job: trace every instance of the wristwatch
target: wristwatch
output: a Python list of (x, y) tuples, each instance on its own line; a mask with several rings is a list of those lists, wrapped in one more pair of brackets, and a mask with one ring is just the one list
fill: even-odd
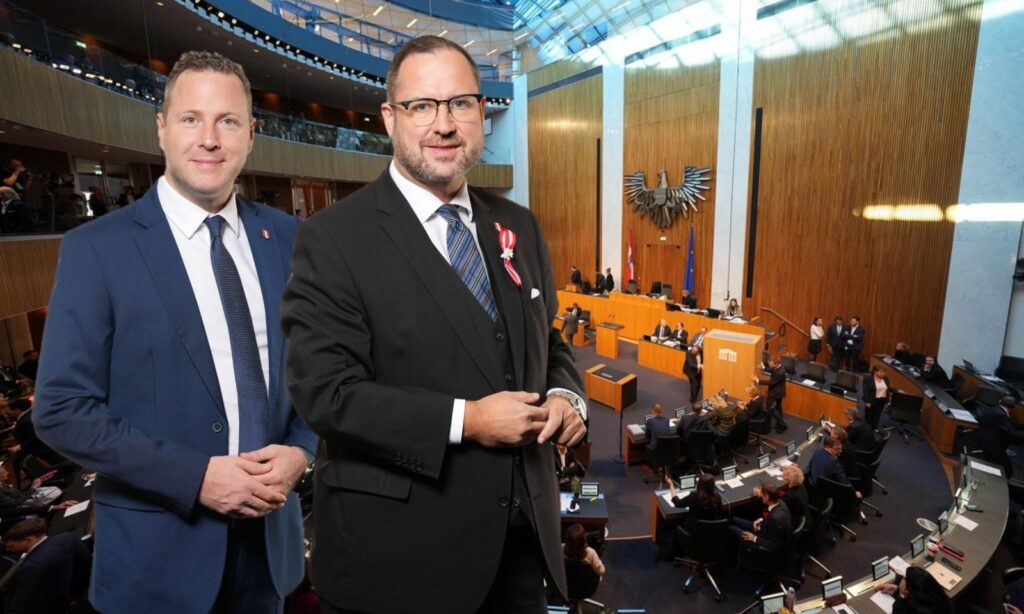
[(586, 404), (578, 394), (570, 390), (563, 388), (554, 388), (547, 391), (546, 397), (559, 397), (568, 401), (576, 413), (586, 422), (588, 417)]

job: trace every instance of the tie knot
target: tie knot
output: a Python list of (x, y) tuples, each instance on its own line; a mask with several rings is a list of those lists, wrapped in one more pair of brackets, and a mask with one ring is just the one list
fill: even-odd
[(449, 225), (462, 222), (459, 215), (459, 206), (449, 204), (445, 204), (437, 209), (437, 213), (448, 222)]
[(204, 220), (204, 224), (209, 228), (212, 238), (220, 238), (225, 220), (222, 216), (217, 215), (209, 217)]

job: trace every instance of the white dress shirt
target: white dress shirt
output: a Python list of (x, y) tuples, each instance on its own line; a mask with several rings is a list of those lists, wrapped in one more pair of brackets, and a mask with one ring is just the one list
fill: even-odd
[[(478, 252), (482, 255), (468, 191), (468, 183), (464, 181), (455, 196), (447, 204), (425, 189), (409, 180), (400, 173), (393, 160), (389, 166), (390, 176), (402, 194), (409, 203), (431, 242), (445, 260), (450, 263), (447, 246), (448, 222), (436, 212), (438, 208), (446, 204), (455, 205), (461, 221), (469, 230), (474, 239)], [(453, 405), (452, 420), (450, 425), (449, 444), (461, 444), (465, 413), (465, 399), (455, 399)], [(547, 392), (566, 392), (577, 398), (583, 404), (582, 399), (572, 391), (555, 387)]]
[[(212, 355), (227, 419), (230, 455), (237, 455), (239, 451), (239, 403), (227, 322), (211, 261), (211, 235), (204, 222), (211, 214), (174, 190), (165, 177), (160, 177), (157, 186), (160, 204), (170, 224), (173, 236), (185, 266), (193, 290)], [(235, 198), (233, 194), (226, 206), (217, 214), (224, 218), (226, 226), (222, 231), (222, 240), (238, 271), (249, 308), (256, 338), (265, 386), (269, 380), (268, 332), (263, 296), (250, 246), (239, 216)]]

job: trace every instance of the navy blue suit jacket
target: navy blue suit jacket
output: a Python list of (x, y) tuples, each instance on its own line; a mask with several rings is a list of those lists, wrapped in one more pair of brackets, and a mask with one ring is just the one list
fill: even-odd
[[(154, 187), (131, 207), (109, 214), (64, 235), (41, 353), (34, 420), (39, 437), (72, 460), (99, 473), (94, 488), (96, 542), (90, 600), (103, 612), (187, 612), (209, 610), (217, 595), (223, 573), (227, 541), (228, 520), (198, 504), (198, 495), (210, 456), (228, 454), (227, 421), (210, 347), (186, 269)], [(269, 441), (315, 450), (316, 438), (294, 412), (283, 379), (284, 340), (278, 324), (279, 303), (289, 272), (289, 260), (297, 223), (291, 216), (237, 198), (238, 209), (258, 272), (267, 317), (270, 403)], [(284, 597), (303, 576), (302, 526), (297, 494), (291, 493), (285, 506), (265, 518), (267, 553), (276, 590)]]

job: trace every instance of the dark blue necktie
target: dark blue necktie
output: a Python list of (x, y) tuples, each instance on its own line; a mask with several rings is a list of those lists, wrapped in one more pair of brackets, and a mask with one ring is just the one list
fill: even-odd
[(269, 414), (269, 403), (265, 381), (251, 315), (238, 271), (222, 240), (225, 219), (220, 216), (206, 218), (205, 223), (211, 233), (211, 261), (227, 323), (238, 399), (239, 415), (239, 452), (252, 451), (266, 446)]
[(461, 221), (456, 206), (447, 204), (438, 208), (437, 212), (448, 222), (448, 229), (446, 235), (447, 247), (450, 263), (469, 290), (486, 311), (492, 320), (496, 319), (497, 311), (487, 273), (482, 257), (470, 231)]

